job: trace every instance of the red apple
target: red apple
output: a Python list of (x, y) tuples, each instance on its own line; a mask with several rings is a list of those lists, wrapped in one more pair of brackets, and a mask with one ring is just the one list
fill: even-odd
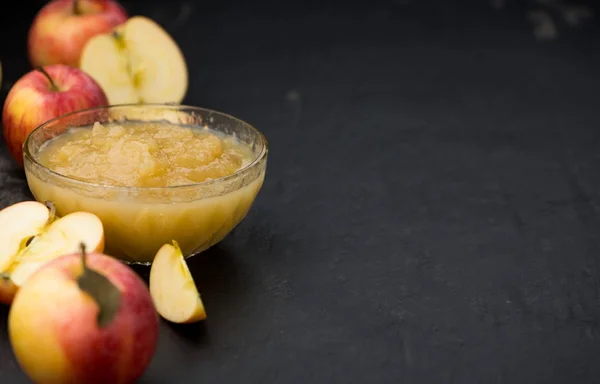
[(132, 384), (142, 375), (151, 361), (156, 350), (158, 335), (158, 316), (146, 284), (131, 268), (114, 258), (100, 253), (86, 254), (83, 248), (81, 253), (63, 256), (49, 262), (31, 276), (17, 292), (9, 312), (8, 325), (9, 337), (16, 359), (27, 376), (35, 383)]
[(2, 114), (2, 121), (4, 138), (10, 153), (19, 165), (23, 166), (22, 150), (23, 144), (31, 131), (48, 120), (73, 111), (94, 107), (107, 105), (108, 101), (104, 92), (98, 83), (90, 76), (79, 69), (64, 65), (58, 64), (42, 68), (41, 67), (26, 74), (13, 85), (6, 98)]
[(128, 19), (128, 15), (122, 6), (115, 0), (52, 0), (41, 9), (36, 16), (29, 30), (28, 45), (29, 57), (33, 66), (57, 64), (63, 64), (78, 67), (81, 52), (87, 41), (95, 35), (111, 31), (114, 27), (123, 23)]

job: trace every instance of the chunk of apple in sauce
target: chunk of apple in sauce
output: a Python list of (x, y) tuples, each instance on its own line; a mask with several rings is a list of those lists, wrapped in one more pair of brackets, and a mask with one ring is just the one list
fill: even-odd
[(90, 75), (100, 84), (108, 98), (110, 104), (157, 103), (181, 103), (187, 91), (188, 85), (188, 71), (185, 59), (178, 45), (162, 27), (151, 19), (141, 16), (134, 16), (111, 32), (94, 36), (85, 45), (80, 60), (80, 68)]
[(193, 323), (206, 319), (206, 312), (191, 273), (176, 241), (171, 244), (166, 244), (161, 247), (154, 258), (150, 271), (149, 286), (150, 293), (158, 313), (166, 320), (175, 323)]
[(85, 212), (75, 212), (60, 218), (56, 216), (52, 203), (43, 204), (35, 201), (25, 201), (8, 206), (0, 211), (0, 278), (0, 302), (10, 304), (21, 285), (44, 264), (63, 255), (77, 252), (81, 244), (85, 244), (86, 248), (101, 253), (104, 249), (104, 232), (102, 223), (96, 215)]

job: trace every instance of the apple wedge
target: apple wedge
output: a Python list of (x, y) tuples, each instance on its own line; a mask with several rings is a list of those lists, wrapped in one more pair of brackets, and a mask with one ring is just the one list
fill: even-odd
[(149, 287), (150, 293), (158, 313), (165, 319), (174, 323), (192, 323), (206, 319), (206, 312), (195, 283), (177, 242), (173, 240), (173, 244), (165, 244), (160, 248), (155, 257), (150, 270)]
[(176, 42), (161, 26), (149, 18), (141, 16), (134, 16), (111, 32), (94, 36), (84, 46), (80, 60), (80, 68), (89, 74), (100, 84), (108, 98), (110, 104), (143, 103), (181, 103), (187, 91), (188, 85), (188, 68), (184, 57)]
[(104, 232), (102, 223), (98, 217), (93, 214), (85, 212), (75, 212), (60, 218), (56, 217), (51, 202), (47, 206), (38, 202), (29, 201), (12, 205), (0, 211), (0, 277), (0, 302), (10, 304), (18, 288), (35, 272), (46, 263), (63, 255), (77, 252), (82, 242), (92, 252), (102, 252), (104, 248)]

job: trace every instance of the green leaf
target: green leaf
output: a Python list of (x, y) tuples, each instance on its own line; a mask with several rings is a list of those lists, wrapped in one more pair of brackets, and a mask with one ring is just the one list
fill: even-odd
[(77, 281), (80, 289), (88, 294), (94, 299), (98, 306), (99, 310), (97, 317), (97, 323), (99, 328), (103, 328), (111, 324), (117, 314), (120, 304), (121, 298), (121, 294), (117, 287), (105, 276), (94, 270), (88, 268), (86, 261), (86, 255), (85, 246), (82, 242), (81, 247), (81, 253), (83, 270)]

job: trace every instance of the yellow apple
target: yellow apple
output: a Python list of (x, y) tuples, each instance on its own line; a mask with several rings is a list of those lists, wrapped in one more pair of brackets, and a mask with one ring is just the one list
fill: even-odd
[(153, 261), (150, 272), (149, 284), (151, 297), (158, 312), (164, 319), (174, 323), (192, 323), (206, 319), (206, 313), (195, 283), (177, 242), (173, 241), (173, 244), (165, 244), (158, 251)]
[(81, 55), (80, 68), (90, 75), (101, 85), (111, 104), (144, 103), (181, 103), (187, 91), (188, 83), (188, 71), (185, 59), (178, 45), (162, 27), (151, 19), (141, 16), (133, 16), (110, 33), (104, 33), (91, 38), (85, 45)]
[(27, 201), (14, 204), (0, 211), (0, 272), (2, 279), (0, 286), (0, 301), (10, 304), (18, 288), (35, 272), (47, 262), (63, 255), (76, 252), (80, 243), (84, 243), (86, 247), (92, 251), (99, 252), (104, 251), (104, 233), (103, 226), (99, 218), (93, 214), (85, 212), (75, 212), (59, 218), (55, 216), (51, 202), (46, 205), (33, 201)]

